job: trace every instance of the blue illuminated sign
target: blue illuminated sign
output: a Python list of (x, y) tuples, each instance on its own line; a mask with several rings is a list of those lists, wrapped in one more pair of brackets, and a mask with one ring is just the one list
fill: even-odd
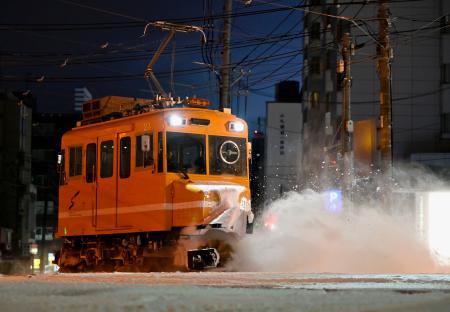
[(343, 204), (342, 195), (342, 191), (339, 189), (331, 189), (326, 191), (325, 190), (324, 196), (325, 194), (325, 206), (328, 211), (333, 212), (340, 212), (342, 209)]

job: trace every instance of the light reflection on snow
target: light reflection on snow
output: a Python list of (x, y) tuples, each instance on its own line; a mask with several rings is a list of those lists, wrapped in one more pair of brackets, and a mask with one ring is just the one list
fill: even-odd
[(431, 192), (428, 196), (428, 243), (431, 250), (442, 264), (450, 264), (450, 245), (449, 241), (450, 237), (450, 229), (449, 225), (450, 219), (450, 192)]

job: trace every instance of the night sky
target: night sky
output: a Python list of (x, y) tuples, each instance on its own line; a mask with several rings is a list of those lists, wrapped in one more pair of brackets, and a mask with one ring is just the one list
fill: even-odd
[[(178, 33), (154, 67), (155, 72), (167, 92), (173, 91), (176, 96), (193, 96), (204, 97), (210, 100), (214, 109), (218, 107), (218, 82), (213, 69), (218, 70), (221, 63), (219, 39), (222, 31), (222, 11), (223, 1), (203, 0), (177, 1), (173, 0), (157, 1), (106, 1), (102, 0), (88, 1), (55, 0), (23, 1), (3, 1), (0, 14), (1, 54), (1, 89), (31, 90), (37, 99), (39, 112), (69, 112), (73, 107), (74, 88), (86, 86), (94, 97), (110, 95), (153, 97), (147, 81), (143, 77), (145, 68), (165, 33), (153, 27), (149, 27), (146, 36), (142, 36), (146, 23), (161, 20), (201, 26), (207, 24), (214, 25), (205, 32), (209, 39), (208, 43), (202, 50), (200, 33)], [(285, 79), (301, 80), (302, 12), (288, 8), (302, 3), (298, 1), (280, 1), (264, 0), (245, 5), (243, 1), (233, 1), (232, 52), (232, 64), (234, 79), (245, 73), (243, 77), (232, 90), (233, 112), (248, 120), (251, 129), (256, 129), (257, 117), (264, 117), (266, 101), (273, 100), (275, 83)], [(249, 89), (247, 116), (245, 113), (245, 96), (237, 97), (239, 83), (241, 91), (246, 89), (247, 81)], [(204, 64), (215, 64), (214, 68)]]

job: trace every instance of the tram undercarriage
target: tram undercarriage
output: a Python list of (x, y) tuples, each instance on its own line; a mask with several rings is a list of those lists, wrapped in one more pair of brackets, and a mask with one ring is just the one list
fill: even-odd
[(212, 230), (205, 235), (197, 236), (190, 236), (180, 235), (180, 232), (143, 233), (74, 237), (66, 237), (61, 249), (57, 254), (56, 261), (60, 268), (60, 272), (68, 273), (85, 272), (139, 272), (172, 271), (203, 270), (218, 267), (223, 267), (232, 259), (233, 245), (236, 240), (233, 234)]

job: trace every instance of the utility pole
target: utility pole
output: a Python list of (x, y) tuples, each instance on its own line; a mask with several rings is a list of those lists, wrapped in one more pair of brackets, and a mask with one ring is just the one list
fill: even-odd
[(383, 173), (388, 172), (392, 165), (392, 140), (391, 121), (392, 117), (391, 86), (391, 50), (389, 36), (389, 14), (386, 6), (387, 0), (379, 0), (378, 18), (379, 22), (379, 30), (377, 52), (378, 65), (377, 70), (379, 75), (380, 83), (380, 144), (381, 168)]
[[(351, 174), (353, 171), (353, 122), (351, 119), (351, 78), (350, 65), (352, 49), (352, 46), (349, 33), (344, 33), (342, 39), (342, 50), (341, 50), (344, 66), (343, 70), (344, 74), (343, 83), (343, 99), (342, 116), (341, 139), (341, 151), (343, 159), (344, 158), (342, 171), (345, 175), (344, 180), (346, 180), (345, 176), (353, 180), (353, 175)], [(348, 187), (348, 183), (346, 183), (345, 187)], [(348, 180), (345, 182), (354, 182)]]
[(224, 17), (223, 34), (222, 41), (223, 45), (222, 56), (222, 65), (220, 71), (220, 107), (221, 109), (230, 107), (230, 51), (231, 29), (232, 0), (224, 0)]
[[(49, 187), (45, 187), (44, 193), (45, 192), (44, 200), (45, 200), (44, 204), (44, 208), (42, 221), (41, 225), (42, 225), (41, 235), (42, 234), (41, 240), (40, 253), (40, 271), (41, 273), (45, 273), (45, 263), (47, 259), (46, 258), (47, 253), (46, 238), (45, 238), (47, 226), (48, 204), (48, 197)], [(43, 189), (42, 187), (41, 190)]]

